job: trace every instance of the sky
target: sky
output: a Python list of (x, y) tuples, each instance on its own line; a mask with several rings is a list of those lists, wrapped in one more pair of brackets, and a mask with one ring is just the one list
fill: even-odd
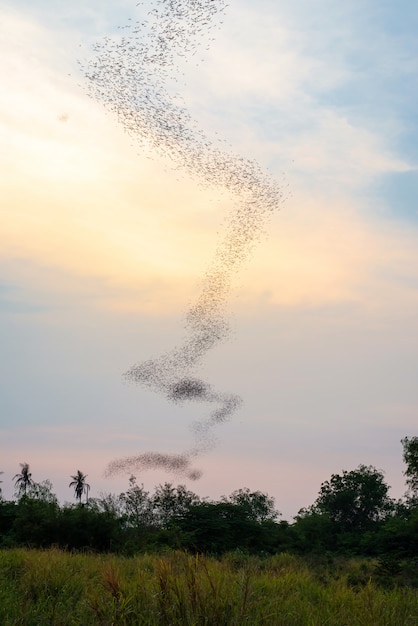
[[(317, 0), (314, 11), (309, 0), (229, 0), (220, 28), (200, 61), (187, 64), (182, 94), (189, 111), (210, 139), (223, 138), (234, 154), (256, 160), (283, 189), (285, 200), (265, 225), (265, 232), (235, 279), (228, 306), (231, 335), (204, 358), (198, 374), (219, 390), (241, 396), (242, 404), (229, 421), (214, 430), (218, 443), (194, 461), (203, 476), (194, 482), (158, 469), (136, 474), (147, 490), (164, 481), (183, 484), (203, 497), (218, 498), (244, 486), (270, 494), (286, 520), (315, 501), (322, 481), (364, 463), (383, 470), (394, 499), (405, 494), (401, 437), (418, 435), (418, 113), (418, 6), (412, 1)], [(0, 9), (0, 148), (0, 420), (2, 487), (5, 498), (13, 495), (13, 477), (27, 461), (35, 481), (50, 480), (61, 500), (73, 500), (69, 477), (79, 469), (87, 474), (92, 496), (126, 490), (130, 474), (105, 479), (103, 470), (112, 459), (151, 451), (178, 454), (192, 445), (192, 422), (208, 411), (206, 405), (169, 403), (163, 395), (125, 381), (122, 374), (134, 364), (169, 351), (183, 340), (185, 313), (196, 298), (232, 205), (232, 198), (220, 188), (206, 186), (130, 135), (102, 105), (89, 97), (79, 62), (91, 58), (94, 41), (119, 36), (118, 27), (142, 16), (150, 2), (78, 0), (3, 0)]]

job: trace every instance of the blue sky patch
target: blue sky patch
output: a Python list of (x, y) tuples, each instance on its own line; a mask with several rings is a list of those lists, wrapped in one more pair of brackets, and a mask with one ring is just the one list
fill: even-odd
[(380, 194), (387, 208), (388, 216), (399, 219), (408, 220), (418, 223), (418, 171), (412, 171), (388, 174), (380, 186)]

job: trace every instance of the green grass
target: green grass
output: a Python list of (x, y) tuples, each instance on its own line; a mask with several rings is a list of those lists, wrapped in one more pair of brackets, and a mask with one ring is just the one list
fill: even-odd
[(375, 584), (373, 575), (377, 565), (372, 562), (359, 560), (306, 564), (302, 559), (286, 554), (263, 558), (252, 557), (239, 553), (231, 553), (220, 559), (175, 552), (159, 555), (144, 555), (128, 558), (110, 555), (73, 554), (54, 549), (44, 551), (36, 550), (13, 549), (0, 551), (0, 625), (5, 626), (19, 625), (26, 626), (116, 625), (219, 626), (229, 625), (320, 626), (411, 626), (418, 623), (418, 591), (407, 587), (387, 589)]

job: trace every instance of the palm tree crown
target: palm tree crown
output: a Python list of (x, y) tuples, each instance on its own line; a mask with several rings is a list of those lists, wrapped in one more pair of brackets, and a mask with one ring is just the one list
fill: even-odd
[(86, 483), (87, 474), (86, 476), (79, 470), (77, 470), (77, 474), (70, 477), (73, 479), (69, 486), (70, 487), (74, 487), (75, 496), (77, 500), (81, 503), (81, 498), (84, 492), (86, 495), (86, 500), (88, 500), (88, 492), (90, 488), (90, 485)]
[(19, 490), (19, 494), (23, 492), (23, 495), (26, 495), (28, 486), (33, 485), (32, 475), (29, 470), (29, 463), (20, 463), (21, 470), (20, 474), (16, 474), (13, 479), (15, 482), (15, 487)]

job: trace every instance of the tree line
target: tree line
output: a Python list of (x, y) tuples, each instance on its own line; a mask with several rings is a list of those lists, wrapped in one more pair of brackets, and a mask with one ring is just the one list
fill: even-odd
[(168, 548), (175, 548), (216, 555), (235, 550), (261, 554), (288, 552), (298, 554), (337, 554), (387, 557), (395, 568), (401, 560), (416, 560), (418, 553), (418, 437), (405, 437), (402, 441), (407, 491), (401, 500), (392, 500), (383, 473), (372, 466), (361, 465), (355, 469), (332, 475), (330, 479), (322, 483), (316, 501), (310, 506), (300, 510), (292, 523), (281, 520), (273, 498), (260, 491), (251, 491), (247, 488), (239, 489), (217, 501), (202, 498), (182, 485), (175, 486), (168, 482), (157, 486), (152, 494), (131, 475), (127, 491), (120, 494), (103, 494), (98, 498), (90, 498), (87, 476), (78, 469), (68, 486), (74, 490), (75, 504), (60, 505), (49, 480), (38, 483), (34, 481), (28, 463), (20, 463), (20, 472), (14, 476), (15, 496), (12, 500), (0, 499), (0, 547), (28, 546), (45, 548), (53, 545), (72, 550), (110, 551), (125, 554)]

